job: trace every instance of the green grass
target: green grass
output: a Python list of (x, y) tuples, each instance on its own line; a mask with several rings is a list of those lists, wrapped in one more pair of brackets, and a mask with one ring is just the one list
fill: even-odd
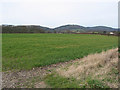
[(46, 76), (44, 81), (45, 81), (46, 84), (51, 86), (53, 88), (109, 88), (109, 86), (108, 86), (101, 81), (96, 79), (91, 79), (91, 77), (88, 77), (83, 80), (78, 80), (74, 78), (70, 77), (72, 78), (67, 78), (54, 73), (51, 74)]
[(80, 87), (77, 81), (75, 80), (77, 79), (71, 78), (67, 78), (57, 75), (59, 74), (52, 74), (54, 73), (51, 74), (46, 76), (45, 78), (45, 82), (53, 88), (80, 88)]
[(34, 67), (37, 67), (44, 66), (61, 62), (63, 62), (76, 59), (77, 58), (82, 58), (82, 57), (92, 53), (100, 52), (103, 50), (105, 50), (117, 47), (118, 40), (117, 42), (117, 40), (118, 38), (114, 36), (93, 35), (88, 35), (70, 34), (2, 34), (2, 62), (3, 68), (2, 66), (3, 71), (10, 70), (14, 70), (14, 69), (18, 70), (23, 69), (30, 69)]

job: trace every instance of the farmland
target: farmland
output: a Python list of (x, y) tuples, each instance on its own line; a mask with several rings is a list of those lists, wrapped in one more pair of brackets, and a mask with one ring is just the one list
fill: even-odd
[(118, 40), (117, 40), (118, 38), (114, 36), (110, 36), (92, 35), (88, 35), (70, 34), (2, 34), (2, 67), (3, 71), (14, 70), (23, 70), (21, 69), (27, 70), (37, 67), (45, 66), (58, 63), (77, 59), (77, 58), (81, 58), (88, 55), (88, 54), (92, 54), (101, 52), (102, 50), (106, 50), (117, 47)]

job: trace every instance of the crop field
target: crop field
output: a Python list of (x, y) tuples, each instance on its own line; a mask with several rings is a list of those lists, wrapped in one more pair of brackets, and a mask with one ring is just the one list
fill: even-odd
[(3, 71), (12, 70), (19, 70), (23, 69), (26, 70), (31, 69), (35, 67), (39, 67), (49, 65), (67, 61), (74, 60), (78, 58), (81, 58), (88, 55), (88, 54), (92, 54), (98, 52), (98, 53), (102, 51), (103, 50), (107, 50), (112, 48), (116, 48), (118, 45), (118, 38), (114, 36), (93, 35), (66, 34), (2, 34), (2, 67)]

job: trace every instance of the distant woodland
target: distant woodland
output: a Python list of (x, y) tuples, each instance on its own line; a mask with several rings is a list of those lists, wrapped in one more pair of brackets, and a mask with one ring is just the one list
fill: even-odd
[(118, 33), (118, 29), (113, 28), (109, 27), (102, 26), (90, 27), (85, 27), (77, 25), (66, 25), (54, 28), (50, 28), (41, 26), (37, 25), (39, 26), (35, 25), (16, 25), (18, 26), (12, 25), (2, 25), (2, 33), (92, 33), (96, 34), (100, 33), (107, 34), (111, 32), (116, 33)]

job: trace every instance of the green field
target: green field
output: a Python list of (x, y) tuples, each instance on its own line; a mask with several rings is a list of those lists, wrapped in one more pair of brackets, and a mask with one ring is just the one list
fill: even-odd
[(17, 69), (17, 70), (24, 69), (32, 69), (33, 67), (37, 67), (44, 66), (61, 62), (63, 62), (76, 59), (78, 58), (82, 58), (82, 57), (92, 53), (100, 52), (103, 50), (105, 50), (117, 47), (118, 39), (117, 37), (113, 36), (94, 35), (89, 35), (71, 34), (2, 34), (2, 67), (3, 71)]

